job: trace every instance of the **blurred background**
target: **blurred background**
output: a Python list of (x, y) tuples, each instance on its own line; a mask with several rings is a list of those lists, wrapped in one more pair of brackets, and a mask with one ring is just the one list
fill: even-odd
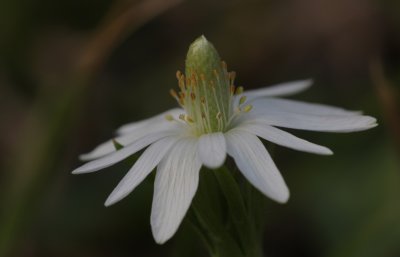
[(296, 131), (296, 135), (331, 148), (336, 154), (328, 158), (276, 147), (274, 157), (291, 190), (291, 200), (284, 206), (268, 200), (264, 244), (266, 257), (400, 257), (400, 117), (399, 113), (400, 69), (400, 2), (392, 0), (291, 0), (283, 1), (261, 0), (198, 1), (192, 0), (35, 0), (0, 0), (0, 257), (97, 256), (208, 256), (192, 229), (184, 222), (175, 237), (163, 246), (156, 245), (151, 235), (149, 220), (153, 185), (148, 180), (121, 202), (107, 209), (102, 204), (129, 167), (120, 164), (93, 174), (74, 176), (69, 173), (79, 165), (78, 156), (112, 136), (114, 129), (125, 123), (148, 117), (175, 106), (175, 102), (169, 95), (168, 90), (177, 86), (175, 75), (177, 69), (183, 70), (186, 51), (191, 41), (203, 34), (215, 45), (230, 69), (237, 72), (237, 84), (250, 89), (296, 79), (315, 78), (315, 86), (295, 98), (363, 111), (378, 118), (379, 127), (367, 131), (349, 134), (315, 133)]

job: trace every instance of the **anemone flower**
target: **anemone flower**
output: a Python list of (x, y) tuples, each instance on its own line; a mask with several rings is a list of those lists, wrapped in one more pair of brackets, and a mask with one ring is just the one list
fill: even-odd
[[(110, 166), (146, 148), (136, 162), (106, 200), (105, 205), (109, 206), (123, 199), (157, 167), (155, 181), (151, 215), (151, 227), (156, 242), (162, 244), (174, 235), (186, 213), (196, 192), (199, 181), (199, 173), (202, 166), (215, 169), (223, 165), (227, 155), (231, 156), (244, 177), (263, 194), (280, 203), (285, 203), (289, 197), (289, 191), (280, 173), (260, 139), (261, 138), (279, 145), (301, 151), (324, 155), (332, 155), (332, 150), (299, 138), (281, 129), (285, 128), (329, 132), (349, 132), (365, 130), (376, 126), (376, 119), (360, 113), (326, 105), (281, 99), (280, 97), (295, 94), (307, 89), (312, 83), (311, 79), (285, 83), (261, 89), (244, 91), (242, 87), (234, 87), (235, 72), (227, 72), (227, 65), (220, 58), (214, 47), (203, 35), (191, 44), (187, 55), (185, 75), (178, 71), (177, 76), (180, 91), (171, 90), (171, 94), (181, 107), (169, 110), (154, 117), (125, 125), (118, 129), (116, 138), (100, 145), (91, 152), (80, 156), (82, 160), (89, 162), (74, 170), (74, 174), (91, 173)], [(113, 140), (125, 147), (116, 151)]]

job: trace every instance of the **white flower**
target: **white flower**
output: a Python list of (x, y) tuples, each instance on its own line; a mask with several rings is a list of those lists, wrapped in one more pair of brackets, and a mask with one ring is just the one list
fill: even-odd
[(237, 88), (233, 86), (235, 74), (227, 72), (226, 65), (222, 63), (214, 47), (204, 37), (200, 37), (190, 47), (186, 62), (186, 76), (179, 72), (177, 74), (180, 92), (170, 91), (182, 108), (172, 109), (152, 118), (122, 126), (117, 132), (116, 141), (125, 147), (116, 151), (112, 140), (105, 142), (89, 153), (82, 155), (81, 159), (91, 161), (74, 170), (74, 174), (94, 172), (119, 162), (145, 148), (144, 152), (114, 190), (105, 202), (106, 206), (112, 205), (125, 197), (157, 167), (151, 215), (152, 232), (157, 243), (163, 243), (173, 236), (186, 213), (197, 190), (200, 170), (203, 165), (212, 169), (217, 168), (224, 164), (227, 154), (233, 158), (237, 166), (246, 179), (262, 193), (280, 203), (285, 203), (289, 197), (289, 191), (281, 175), (263, 144), (259, 138), (296, 150), (329, 156), (333, 152), (325, 147), (306, 141), (280, 129), (285, 128), (330, 132), (349, 132), (365, 130), (377, 126), (375, 118), (363, 115), (359, 112), (349, 111), (336, 107), (276, 98), (298, 93), (310, 87), (312, 80), (305, 80), (286, 83), (262, 89), (244, 91), (241, 87)]

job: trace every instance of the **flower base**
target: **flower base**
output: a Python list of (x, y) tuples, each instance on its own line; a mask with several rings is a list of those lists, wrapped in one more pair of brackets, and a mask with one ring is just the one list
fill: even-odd
[(216, 170), (203, 169), (200, 174), (200, 185), (187, 217), (206, 245), (210, 253), (210, 256), (217, 257), (259, 257), (263, 256), (262, 244), (264, 204), (265, 198), (245, 180), (239, 182), (234, 177), (235, 173), (230, 171), (224, 166)]

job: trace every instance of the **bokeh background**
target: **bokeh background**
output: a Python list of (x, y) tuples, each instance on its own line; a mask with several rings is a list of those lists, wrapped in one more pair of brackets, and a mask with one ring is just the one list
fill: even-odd
[(276, 147), (274, 157), (291, 190), (291, 200), (284, 206), (268, 200), (264, 241), (266, 256), (275, 257), (400, 257), (400, 117), (399, 113), (400, 67), (400, 2), (393, 0), (287, 0), (283, 1), (263, 0), (198, 1), (194, 0), (34, 0), (0, 0), (0, 257), (9, 257), (172, 256), (207, 256), (195, 233), (185, 222), (172, 240), (161, 246), (155, 244), (151, 236), (149, 220), (153, 184), (148, 180), (124, 200), (108, 209), (103, 206), (105, 199), (128, 169), (123, 163), (94, 174), (75, 176), (69, 173), (79, 165), (78, 156), (112, 136), (114, 130), (122, 124), (154, 115), (175, 105), (167, 90), (176, 87), (175, 71), (183, 68), (187, 46), (197, 37), (203, 34), (214, 44), (229, 67), (237, 72), (237, 84), (250, 89), (296, 79), (315, 78), (315, 84), (310, 91), (297, 95), (296, 99), (342, 106), (349, 109), (362, 110), (378, 119), (379, 126), (371, 130), (349, 134), (338, 134), (299, 132), (295, 134), (333, 149), (335, 155), (328, 157), (313, 155)]

